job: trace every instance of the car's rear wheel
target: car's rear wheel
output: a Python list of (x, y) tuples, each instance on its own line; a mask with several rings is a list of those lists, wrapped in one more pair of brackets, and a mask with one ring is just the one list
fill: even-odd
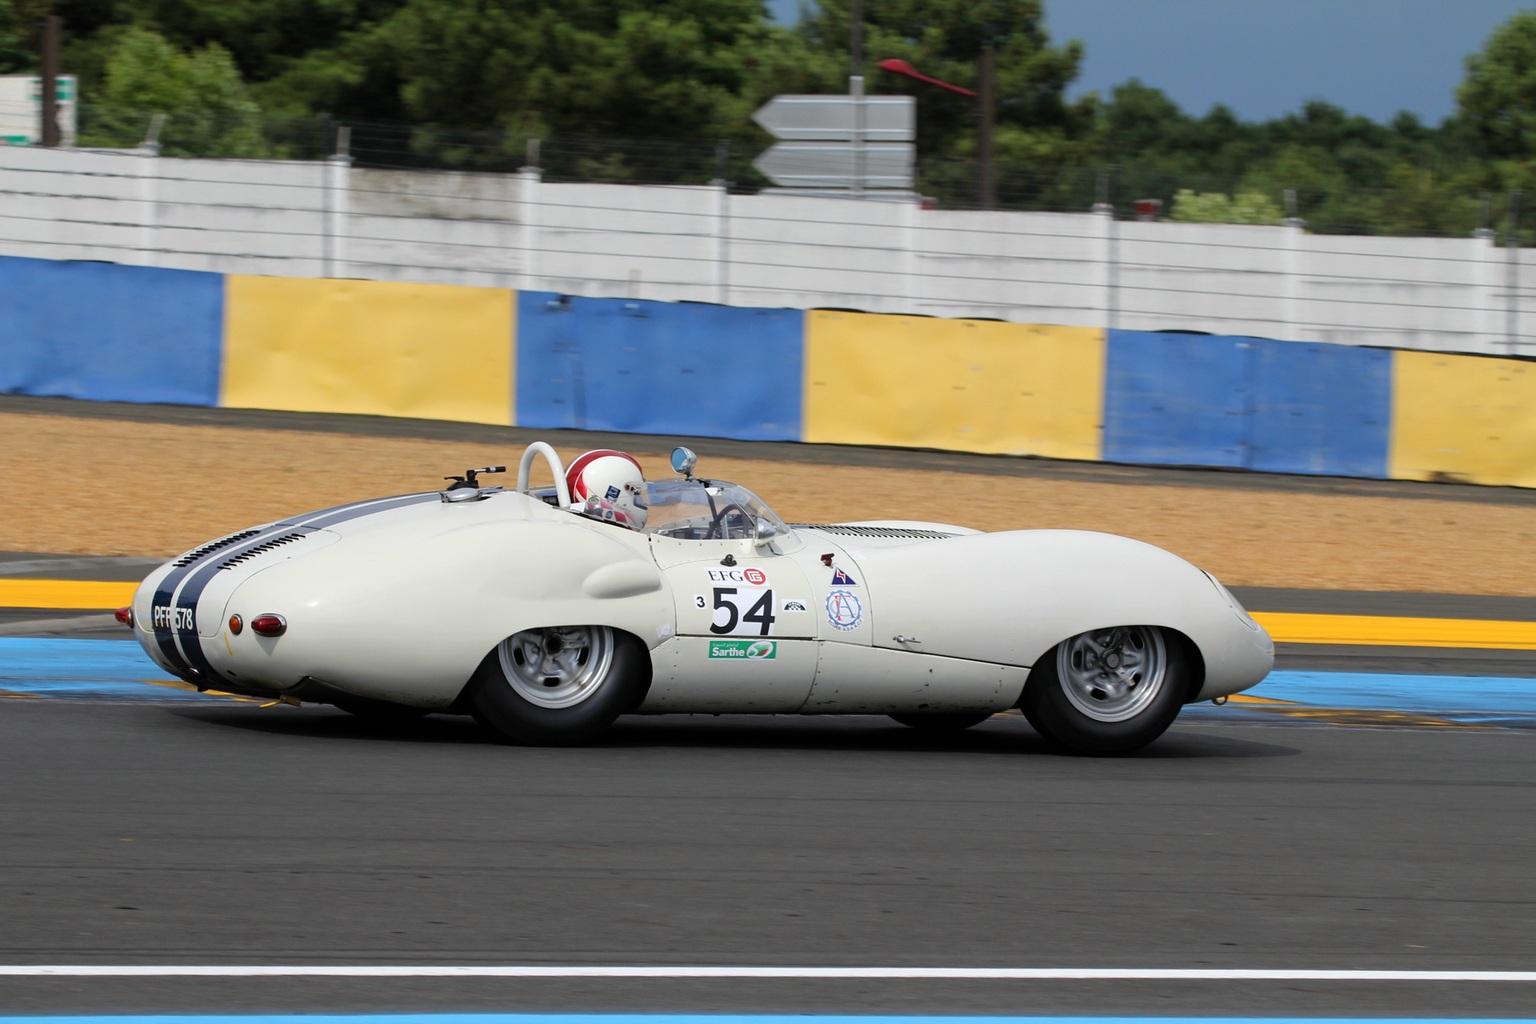
[(1174, 721), (1184, 701), (1195, 666), (1183, 640), (1155, 626), (1119, 626), (1085, 632), (1060, 643), (1037, 662), (1031, 672), (1019, 705), (1032, 726), (1049, 742), (1078, 754), (1117, 755), (1138, 750), (1161, 736)]
[(476, 719), (506, 740), (531, 745), (566, 745), (587, 742), (608, 728), (619, 715), (635, 710), (645, 695), (649, 679), (649, 661), (638, 639), (606, 626), (565, 626), (525, 630), (503, 640), (484, 660), (470, 684), (470, 705)]
[(901, 724), (925, 732), (933, 733), (956, 732), (972, 727), (992, 717), (992, 712), (915, 712), (892, 714), (888, 717)]

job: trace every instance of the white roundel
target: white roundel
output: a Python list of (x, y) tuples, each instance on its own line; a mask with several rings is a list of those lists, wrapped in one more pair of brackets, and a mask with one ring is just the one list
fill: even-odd
[(610, 449), (599, 449), (579, 455), (567, 468), (567, 481), (574, 509), (586, 512), (589, 501), (605, 503), (609, 508), (621, 511), (631, 529), (642, 529), (646, 521), (647, 509), (644, 494), (644, 477), (639, 463), (627, 453)]

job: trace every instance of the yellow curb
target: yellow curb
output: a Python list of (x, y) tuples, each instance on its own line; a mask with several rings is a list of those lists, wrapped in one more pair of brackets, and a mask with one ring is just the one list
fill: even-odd
[(1263, 625), (1277, 643), (1523, 650), (1536, 650), (1536, 623), (1516, 621), (1283, 613), (1252, 613), (1254, 619)]
[(0, 579), (0, 607), (52, 609), (114, 609), (129, 604), (138, 583), (33, 579)]

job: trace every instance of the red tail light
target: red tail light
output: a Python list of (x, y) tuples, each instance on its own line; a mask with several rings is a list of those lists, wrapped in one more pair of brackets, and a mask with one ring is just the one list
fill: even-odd
[(120, 623), (131, 628), (133, 625), (133, 616), (131, 607), (120, 607), (114, 611), (114, 618)]
[(266, 637), (274, 637), (281, 636), (286, 631), (287, 625), (285, 618), (279, 614), (271, 613), (264, 613), (253, 618), (250, 622), (250, 628), (259, 635)]
[(231, 633), (238, 635), (243, 631), (243, 620), (239, 614), (233, 614), (229, 619), (227, 624)]

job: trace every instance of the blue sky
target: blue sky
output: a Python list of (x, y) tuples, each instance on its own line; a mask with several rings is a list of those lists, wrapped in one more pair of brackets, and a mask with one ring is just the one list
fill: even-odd
[[(1075, 37), (1085, 43), (1086, 57), (1071, 97), (1094, 89), (1107, 99), (1112, 88), (1134, 77), (1164, 92), (1187, 113), (1201, 117), (1216, 103), (1226, 104), (1242, 120), (1263, 121), (1297, 111), (1307, 100), (1323, 99), (1351, 112), (1385, 123), (1405, 109), (1431, 125), (1455, 112), (1454, 90), (1464, 77), (1466, 55), (1481, 49), (1491, 32), (1515, 12), (1536, 9), (1536, 0), (1044, 0), (1047, 29), (1055, 44)], [(793, 20), (799, 0), (770, 0), (769, 7), (780, 20)]]

